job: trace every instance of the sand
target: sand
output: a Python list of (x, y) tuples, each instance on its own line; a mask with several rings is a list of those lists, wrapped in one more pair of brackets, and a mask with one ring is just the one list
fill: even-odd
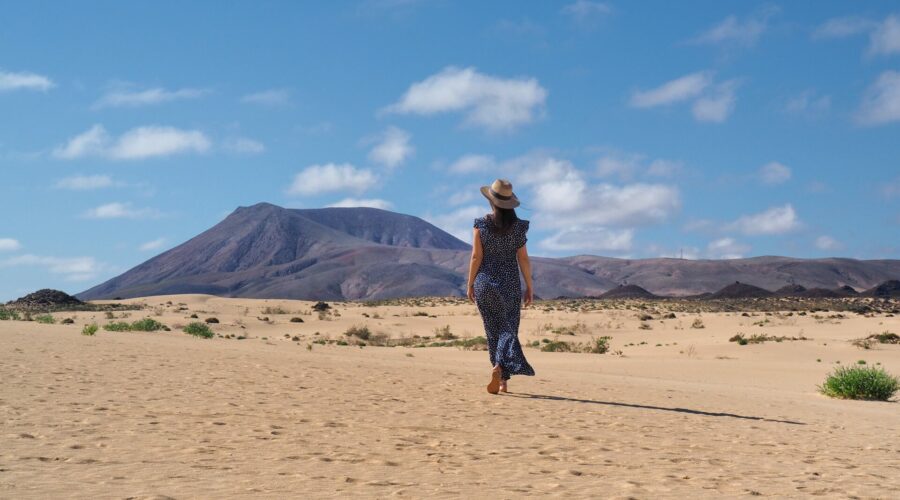
[[(474, 305), (366, 307), (358, 304), (333, 304), (339, 313), (319, 319), (308, 302), (223, 299), (196, 294), (130, 300), (148, 304), (148, 310), (131, 312), (128, 321), (151, 315), (174, 329), (169, 332), (98, 332), (93, 338), (79, 334), (89, 321), (107, 322), (102, 313), (55, 313), (55, 318), (75, 317), (75, 325), (0, 320), (0, 498), (212, 498), (427, 497), (516, 498), (524, 496), (618, 498), (732, 497), (736, 496), (900, 498), (900, 407), (899, 403), (832, 400), (818, 393), (816, 387), (837, 363), (875, 362), (900, 375), (900, 346), (853, 347), (848, 340), (887, 330), (900, 333), (899, 317), (764, 316), (743, 317), (738, 313), (681, 314), (676, 319), (647, 321), (651, 330), (641, 330), (636, 311), (526, 311), (521, 331), (522, 342), (558, 337), (541, 325), (585, 325), (578, 334), (559, 339), (582, 341), (605, 334), (612, 337), (607, 355), (525, 351), (538, 376), (512, 378), (509, 395), (490, 396), (485, 390), (490, 370), (486, 352), (452, 348), (366, 347), (312, 344), (320, 338), (343, 339), (348, 326), (363, 324), (394, 336), (430, 335), (445, 324), (460, 336), (483, 335)], [(193, 338), (174, 328), (189, 323), (191, 313), (220, 319), (216, 332), (248, 338)], [(740, 346), (727, 339), (737, 332), (807, 337), (811, 340)], [(286, 314), (263, 313), (265, 307), (286, 309)], [(689, 327), (700, 316), (706, 328)]]

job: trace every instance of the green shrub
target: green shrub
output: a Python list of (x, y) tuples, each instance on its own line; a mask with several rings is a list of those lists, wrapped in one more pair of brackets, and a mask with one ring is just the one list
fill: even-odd
[(371, 332), (367, 326), (363, 325), (361, 326), (353, 326), (348, 329), (344, 334), (348, 337), (356, 337), (362, 340), (367, 340), (371, 336)]
[(592, 339), (592, 343), (589, 343), (587, 352), (597, 354), (603, 354), (609, 351), (609, 345), (608, 341), (612, 338), (607, 336), (598, 338)]
[(882, 368), (862, 366), (848, 367), (841, 366), (835, 369), (826, 379), (820, 390), (824, 394), (831, 397), (846, 399), (888, 401), (896, 391), (900, 390), (900, 379), (889, 374)]
[(103, 328), (108, 331), (113, 331), (117, 332), (130, 331), (132, 326), (126, 322), (112, 322), (112, 323), (105, 324)]
[(3, 308), (0, 308), (0, 320), (19, 320), (20, 316), (17, 311)]
[(92, 324), (85, 325), (82, 330), (82, 335), (91, 336), (95, 335), (98, 330), (98, 325), (95, 323), (90, 323)]
[(452, 340), (458, 338), (451, 332), (450, 325), (445, 326), (440, 328), (435, 328), (434, 332), (436, 339), (447, 340)]
[(214, 335), (213, 331), (206, 324), (198, 322), (193, 322), (184, 327), (183, 331), (188, 334), (199, 337), (206, 338), (212, 338)]
[(38, 315), (34, 317), (34, 321), (44, 324), (53, 324), (56, 322), (54, 317), (52, 315), (48, 314), (41, 314), (43, 315)]
[(551, 341), (541, 346), (541, 352), (571, 352), (571, 348), (569, 343), (561, 341)]
[(138, 331), (151, 332), (166, 329), (165, 325), (151, 318), (146, 318), (133, 322), (130, 326), (131, 331)]

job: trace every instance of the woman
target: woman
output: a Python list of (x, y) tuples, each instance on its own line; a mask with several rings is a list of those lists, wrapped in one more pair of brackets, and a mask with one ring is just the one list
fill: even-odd
[(519, 275), (520, 270), (524, 277), (526, 288), (524, 296), (525, 307), (529, 306), (533, 300), (531, 268), (525, 244), (529, 221), (518, 219), (514, 209), (520, 204), (508, 180), (498, 179), (489, 187), (484, 185), (480, 190), (490, 203), (492, 213), (474, 220), (473, 250), (469, 270), (467, 295), (477, 306), (482, 317), (488, 342), (490, 360), (493, 366), (491, 381), (487, 387), (488, 393), (508, 392), (508, 381), (511, 375), (534, 375), (534, 371), (525, 358), (518, 337), (522, 293)]

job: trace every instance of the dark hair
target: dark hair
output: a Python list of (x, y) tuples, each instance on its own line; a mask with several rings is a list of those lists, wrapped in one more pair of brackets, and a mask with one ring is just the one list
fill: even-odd
[(492, 214), (488, 216), (494, 227), (501, 233), (507, 233), (509, 230), (518, 219), (515, 209), (498, 207), (491, 202), (491, 206), (493, 210)]

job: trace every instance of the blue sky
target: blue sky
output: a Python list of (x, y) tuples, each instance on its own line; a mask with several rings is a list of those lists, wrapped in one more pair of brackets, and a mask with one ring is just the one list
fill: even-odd
[(519, 214), (531, 220), (530, 253), (557, 256), (585, 253), (636, 258), (681, 255), (692, 259), (770, 255), (898, 258), (900, 248), (900, 9), (894, 2), (567, 2), (366, 0), (349, 2), (5, 2), (0, 8), (0, 166), (4, 175), (0, 190), (0, 301), (44, 287), (80, 292), (200, 233), (239, 206), (265, 201), (289, 207), (369, 204), (419, 216), (469, 240), (472, 218), (488, 209), (477, 188), (500, 176), (511, 179), (523, 203)]

